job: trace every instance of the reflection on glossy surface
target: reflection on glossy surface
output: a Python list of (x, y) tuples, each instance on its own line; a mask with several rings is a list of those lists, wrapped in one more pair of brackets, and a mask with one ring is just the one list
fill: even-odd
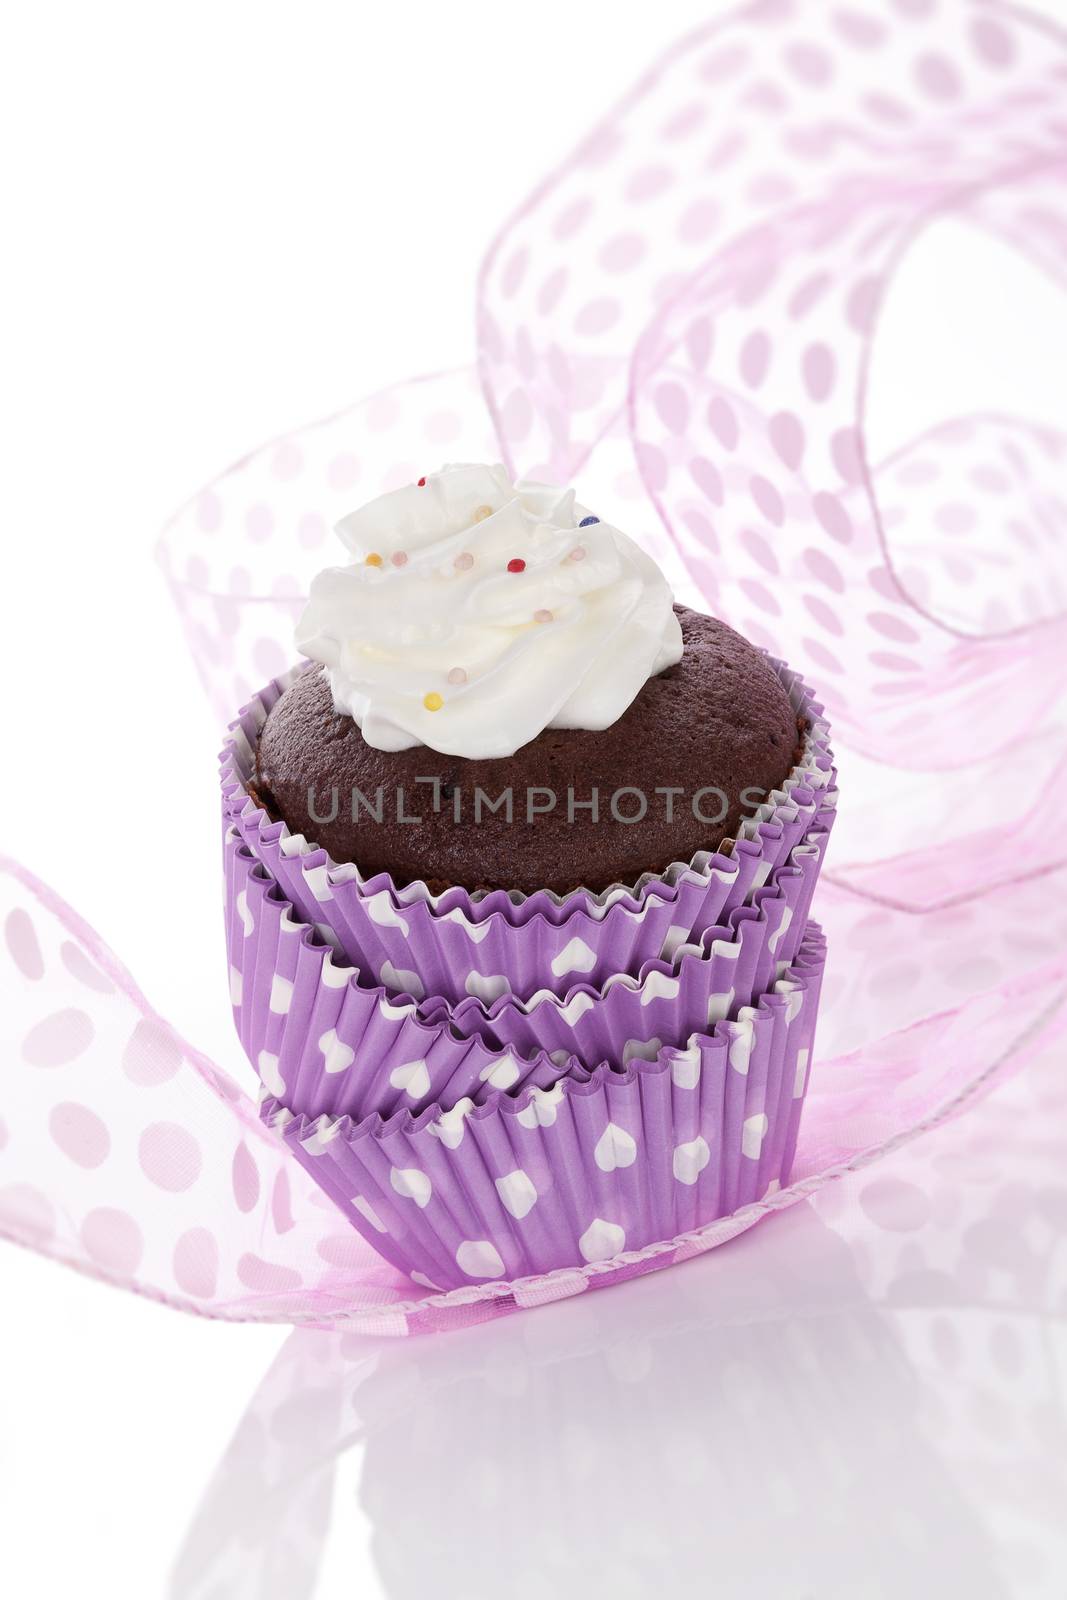
[[(623, 1316), (610, 1299), (507, 1329), (491, 1349), (439, 1350), (421, 1367), (419, 1392), (391, 1393), (388, 1369), (369, 1375), (354, 1401), (368, 1431), (360, 1490), (377, 1532), (378, 1557), (386, 1593), (406, 1599), (433, 1590), (470, 1597), (498, 1594), (501, 1572), (522, 1573), (516, 1593), (609, 1596), (695, 1593), (711, 1577), (719, 1593), (747, 1584), (758, 1569), (764, 1594), (891, 1595), (937, 1575), (941, 1533), (950, 1535), (954, 1575), (959, 1576), (955, 1546), (964, 1545), (977, 1583), (990, 1557), (973, 1514), (918, 1430), (916, 1380), (887, 1323), (862, 1296), (847, 1249), (808, 1212), (765, 1230), (758, 1248), (728, 1247), (715, 1269), (686, 1273), (668, 1294), (656, 1280), (640, 1286)], [(927, 1524), (894, 1513), (894, 1490), (901, 1480), (934, 1520)], [(411, 1461), (422, 1479), (417, 1537), (411, 1537)], [(858, 1434), (866, 1441), (860, 1471), (852, 1444)]]
[(399, 1600), (421, 1597), (639, 1597), (699, 1593), (822, 1600), (964, 1592), (973, 1600), (1063, 1595), (1067, 1558), (1063, 1521), (1067, 1427), (1063, 1380), (1067, 1357), (1067, 1188), (1062, 1179), (1067, 1096), (1059, 1056), (1050, 1056), (936, 1136), (675, 1272), (440, 1338), (376, 1344), (338, 1333), (294, 1332), (255, 1396), (190, 1530), (175, 1571), (174, 1600), (313, 1597), (326, 1544), (357, 1511), (336, 1468), (351, 1450), (383, 1595)]

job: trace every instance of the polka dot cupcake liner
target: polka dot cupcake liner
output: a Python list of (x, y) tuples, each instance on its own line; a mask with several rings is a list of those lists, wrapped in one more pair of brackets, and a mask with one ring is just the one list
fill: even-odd
[(506, 994), (489, 1005), (470, 997), (456, 1008), (437, 995), (423, 998), (416, 971), (392, 971), (389, 989), (345, 960), (300, 917), (234, 830), (225, 838), (226, 930), (234, 1015), (242, 1045), (267, 1091), (296, 1113), (364, 1116), (437, 1104), (444, 1108), (530, 1083), (546, 1088), (575, 1067), (588, 1069), (654, 1055), (725, 1018), (735, 1018), (785, 972), (791, 960), (781, 954), (785, 941), (803, 926), (819, 859), (813, 850), (797, 852), (798, 861), (717, 926), (676, 950), (671, 960), (650, 961), (636, 975), (615, 974), (600, 989), (578, 984), (563, 999), (546, 990), (523, 1003)]
[[(524, 998), (546, 988), (563, 997), (577, 981), (599, 986), (615, 973), (631, 973), (721, 923), (794, 862), (797, 850), (815, 850), (821, 863), (835, 818), (838, 794), (828, 727), (819, 704), (798, 674), (773, 662), (806, 729), (800, 760), (783, 785), (741, 827), (738, 837), (712, 854), (704, 852), (627, 887), (620, 885), (596, 894), (580, 889), (562, 898), (546, 890), (527, 896), (496, 891), (479, 895), (457, 887), (435, 897), (424, 882), (398, 887), (386, 873), (364, 879), (355, 865), (334, 863), (326, 852), (271, 818), (248, 794), (260, 729), (274, 704), (302, 667), (281, 675), (251, 700), (232, 725), (221, 759), (223, 813), (299, 914), (351, 962), (375, 973), (386, 986), (397, 971), (417, 973), (421, 993), (439, 995), (451, 1004), (508, 993)], [(808, 911), (804, 907), (778, 954), (787, 961), (796, 953)]]
[(260, 1112), (312, 1178), (383, 1257), (427, 1287), (441, 1290), (567, 1271), (609, 1270), (635, 1263), (648, 1249), (686, 1250), (686, 1235), (758, 1202), (788, 1183), (808, 1077), (825, 952), (821, 929), (809, 926), (794, 965), (753, 1006), (693, 1037), (685, 1048), (664, 1047), (651, 1059), (573, 1071), (550, 1087), (492, 1094), (482, 1103), (363, 1118), (300, 1115), (272, 1096)]

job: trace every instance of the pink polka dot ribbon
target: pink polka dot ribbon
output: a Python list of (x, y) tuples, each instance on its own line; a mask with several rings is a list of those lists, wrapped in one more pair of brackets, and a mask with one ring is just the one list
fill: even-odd
[[(1055, 818), (1064, 770), (1067, 433), (999, 412), (947, 418), (880, 460), (868, 440), (873, 349), (890, 284), (929, 224), (948, 215), (1003, 241), (1061, 287), (1067, 258), (1067, 51), (1062, 34), (1013, 6), (928, 0), (755, 0), (676, 45), (508, 219), (478, 279), (477, 367), (402, 384), (256, 451), (182, 507), (165, 530), (159, 552), (201, 680), (224, 720), (291, 661), (291, 628), (311, 575), (329, 559), (330, 526), (355, 504), (446, 459), (501, 459), (514, 471), (580, 485), (584, 501), (645, 539), (688, 592), (818, 685), (834, 727), (849, 799), (817, 906), (831, 946), (819, 1046), (793, 1184), (762, 1208), (775, 1210), (882, 1155), (963, 1107), (1062, 1029), (1067, 978), (1067, 844)], [(0, 1233), (114, 1282), (209, 1316), (345, 1323), (382, 1332), (440, 1328), (615, 1281), (663, 1260), (528, 1287), (496, 1283), (443, 1295), (415, 1290), (354, 1234), (260, 1122), (246, 1094), (150, 1009), (123, 966), (53, 893), (12, 864), (0, 879), (9, 1088), (0, 1111)], [(756, 1220), (744, 1213), (678, 1249), (696, 1254)]]

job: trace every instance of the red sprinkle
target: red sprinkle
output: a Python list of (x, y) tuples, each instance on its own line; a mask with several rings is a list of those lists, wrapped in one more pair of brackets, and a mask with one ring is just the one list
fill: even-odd
[(425, 476), (421, 477), (417, 480), (417, 486), (422, 487), (426, 485), (426, 480)]
[(507, 571), (510, 573), (520, 573), (524, 571), (526, 567), (526, 561), (520, 558), (512, 558), (507, 564)]

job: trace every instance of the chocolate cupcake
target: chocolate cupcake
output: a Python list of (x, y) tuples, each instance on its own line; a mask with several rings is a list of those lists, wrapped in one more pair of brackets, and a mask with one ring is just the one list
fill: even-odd
[(376, 501), (339, 525), (354, 562), (317, 578), (296, 639), (310, 663), (271, 683), (240, 713), (223, 756), (228, 955), (235, 1022), (264, 1088), (262, 1113), (352, 1225), (422, 1286), (458, 1290), (571, 1268), (576, 1275), (631, 1269), (636, 1255), (692, 1254), (695, 1230), (767, 1197), (787, 1182), (809, 1070), (823, 959), (822, 937), (807, 916), (836, 802), (827, 727), (803, 682), (718, 621), (675, 606), (662, 573), (631, 541), (557, 489), (509, 482), (502, 468), (453, 467)]
[(719, 620), (674, 605), (660, 570), (624, 535), (575, 503), (573, 492), (508, 481), (502, 468), (452, 467), (370, 504), (338, 527), (356, 561), (319, 575), (297, 634), (298, 646), (316, 661), (276, 700), (259, 735), (251, 792), (269, 814), (368, 878), (387, 872), (395, 885), (424, 882), (431, 890), (597, 892), (717, 849), (783, 784), (800, 759), (805, 722), (771, 661)]

